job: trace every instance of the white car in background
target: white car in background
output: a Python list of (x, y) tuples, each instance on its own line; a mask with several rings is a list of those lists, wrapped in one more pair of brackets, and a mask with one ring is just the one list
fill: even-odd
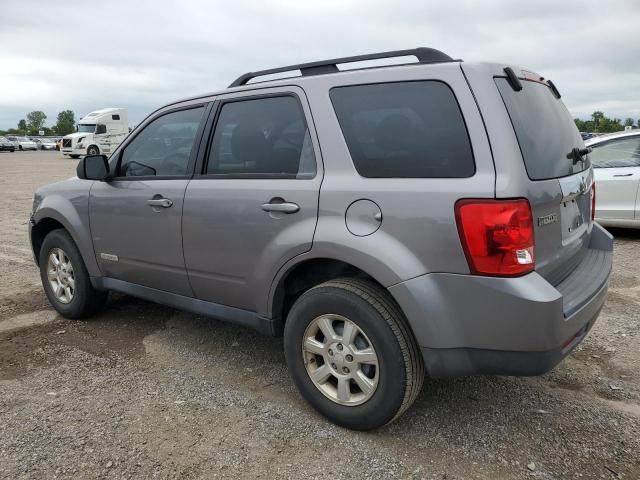
[(596, 206), (595, 215), (598, 222), (605, 226), (640, 228), (640, 129), (596, 137), (585, 141), (585, 145), (594, 150), (588, 155), (594, 168), (596, 186)]
[(14, 144), (17, 150), (37, 150), (38, 148), (35, 142), (25, 137), (7, 136), (6, 138)]

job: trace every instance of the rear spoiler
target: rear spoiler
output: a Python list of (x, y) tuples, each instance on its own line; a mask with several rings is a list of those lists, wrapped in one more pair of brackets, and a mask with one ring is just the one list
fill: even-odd
[(523, 76), (519, 78), (510, 66), (503, 69), (508, 82), (515, 92), (521, 91), (523, 87), (520, 78), (529, 81), (531, 81), (543, 84), (549, 87), (556, 98), (560, 100), (561, 95), (554, 83), (550, 80), (546, 80), (541, 76), (529, 71), (522, 70)]

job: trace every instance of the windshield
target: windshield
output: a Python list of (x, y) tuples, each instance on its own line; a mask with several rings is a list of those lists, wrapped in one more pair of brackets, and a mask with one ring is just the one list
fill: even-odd
[(30, 142), (32, 141), (25, 137), (19, 137), (18, 140), (20, 142)]
[(80, 133), (94, 133), (96, 126), (96, 124), (78, 124), (78, 130), (76, 130)]
[(528, 176), (533, 180), (541, 180), (572, 175), (588, 169), (590, 165), (588, 156), (579, 157), (577, 161), (566, 156), (575, 148), (584, 148), (582, 138), (565, 106), (560, 99), (556, 98), (548, 86), (538, 82), (522, 81), (523, 90), (517, 91), (513, 90), (506, 78), (498, 77), (495, 81), (508, 112), (518, 141)]

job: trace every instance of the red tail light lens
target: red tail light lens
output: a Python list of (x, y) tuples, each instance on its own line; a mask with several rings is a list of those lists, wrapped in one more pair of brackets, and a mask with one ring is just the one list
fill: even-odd
[(499, 276), (520, 276), (535, 269), (534, 236), (532, 215), (529, 202), (525, 199), (511, 200), (487, 200), (465, 199), (457, 202), (455, 206), (456, 221), (460, 237), (471, 271), (475, 274)]
[(596, 187), (595, 180), (592, 184), (591, 191), (591, 219), (593, 222), (595, 218), (596, 204)]

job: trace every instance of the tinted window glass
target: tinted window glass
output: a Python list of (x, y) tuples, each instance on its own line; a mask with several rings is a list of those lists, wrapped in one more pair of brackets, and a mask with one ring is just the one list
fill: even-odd
[(539, 180), (566, 176), (581, 172), (590, 166), (588, 157), (584, 156), (582, 161), (574, 163), (573, 159), (568, 159), (567, 154), (574, 148), (583, 146), (582, 138), (572, 118), (561, 100), (556, 98), (549, 87), (538, 82), (522, 81), (523, 89), (515, 92), (505, 78), (496, 78), (495, 81), (509, 114), (521, 151), (529, 178), (533, 180)]
[(296, 98), (292, 96), (275, 97), (229, 102), (223, 105), (216, 126), (207, 166), (206, 174), (218, 174), (246, 176), (266, 176), (271, 175), (304, 178), (314, 177), (316, 170), (316, 165), (310, 136), (301, 106)]
[(614, 167), (635, 167), (640, 166), (640, 135), (627, 138), (613, 140), (600, 144), (592, 145), (593, 151), (589, 156), (594, 166), (603, 168)]
[(472, 151), (466, 127), (459, 107), (451, 89), (440, 81), (420, 81), (341, 87), (332, 89), (330, 96), (352, 159), (359, 174), (365, 177), (442, 178), (473, 176), (475, 169)]
[(112, 120), (120, 120), (120, 116), (119, 114), (116, 114), (112, 115)]
[(122, 154), (119, 172), (119, 176), (186, 176), (190, 156), (196, 134), (200, 123), (204, 108), (200, 107), (193, 109), (178, 111), (161, 116), (150, 123), (125, 148)]

